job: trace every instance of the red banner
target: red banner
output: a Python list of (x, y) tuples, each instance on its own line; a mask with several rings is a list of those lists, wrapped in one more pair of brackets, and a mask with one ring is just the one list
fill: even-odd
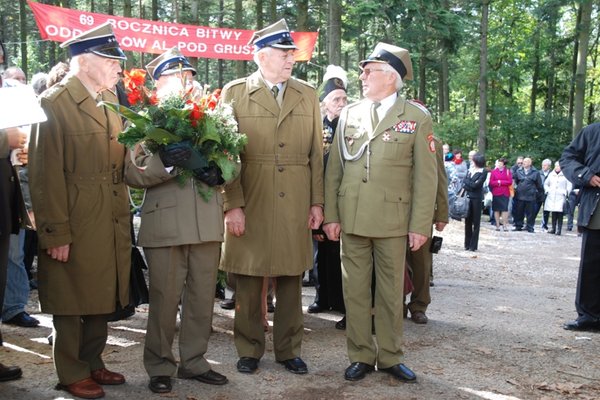
[[(177, 47), (183, 54), (189, 57), (226, 59), (233, 60), (252, 60), (253, 45), (247, 45), (254, 31), (246, 30), (208, 27), (138, 19), (80, 11), (37, 3), (32, 1), (28, 1), (37, 23), (42, 39), (49, 39), (54, 41), (63, 42), (81, 33), (107, 21), (111, 23), (121, 47), (125, 50), (159, 54), (173, 47)], [(295, 53), (296, 61), (310, 61), (317, 38), (318, 32), (292, 32), (293, 40), (299, 48)]]

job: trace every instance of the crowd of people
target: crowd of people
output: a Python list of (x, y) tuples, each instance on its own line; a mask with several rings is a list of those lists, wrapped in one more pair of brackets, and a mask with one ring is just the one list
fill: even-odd
[[(38, 75), (31, 81), (47, 119), (30, 132), (10, 126), (0, 130), (1, 213), (0, 238), (0, 298), (3, 322), (31, 328), (40, 323), (25, 311), (30, 288), (38, 288), (41, 311), (52, 315), (53, 360), (60, 388), (79, 398), (103, 398), (103, 386), (124, 384), (125, 375), (107, 369), (101, 356), (106, 344), (110, 314), (130, 303), (131, 229), (128, 187), (146, 189), (137, 244), (142, 246), (149, 269), (149, 309), (143, 359), (152, 393), (171, 393), (173, 377), (217, 385), (228, 384), (228, 378), (216, 371), (204, 357), (210, 338), (217, 269), (225, 271), (236, 296), (223, 302), (224, 308), (234, 308), (234, 345), (238, 353), (237, 370), (247, 375), (256, 372), (265, 353), (266, 312), (273, 312), (273, 356), (289, 373), (306, 374), (310, 369), (302, 358), (303, 321), (302, 292), (304, 272), (312, 268), (317, 295), (306, 312), (338, 311), (345, 316), (334, 325), (346, 331), (349, 364), (343, 378), (356, 382), (377, 369), (402, 382), (416, 382), (417, 376), (403, 361), (403, 319), (409, 316), (416, 324), (426, 324), (433, 273), (433, 256), (440, 244), (431, 238), (448, 224), (448, 207), (463, 190), (469, 201), (464, 240), (465, 251), (478, 251), (482, 211), (487, 208), (496, 231), (507, 230), (512, 217), (515, 231), (535, 232), (537, 214), (543, 209), (540, 229), (559, 236), (567, 213), (567, 230), (572, 230), (575, 205), (581, 204), (577, 225), (583, 233), (582, 257), (576, 302), (579, 317), (564, 329), (583, 330), (600, 328), (600, 300), (597, 293), (598, 241), (599, 136), (596, 124), (583, 130), (554, 166), (546, 159), (538, 171), (530, 157), (519, 157), (512, 169), (503, 157), (488, 171), (484, 155), (472, 149), (464, 160), (462, 150), (445, 144), (433, 134), (432, 118), (424, 104), (401, 95), (405, 80), (414, 79), (409, 50), (381, 42), (359, 65), (363, 99), (348, 105), (346, 71), (330, 65), (318, 90), (292, 76), (296, 46), (284, 19), (256, 32), (251, 38), (257, 70), (250, 76), (232, 81), (223, 88), (221, 101), (231, 106), (239, 128), (248, 138), (237, 178), (225, 183), (216, 165), (194, 168), (192, 178), (178, 179), (179, 168), (189, 164), (192, 153), (182, 146), (165, 146), (153, 153), (142, 146), (127, 150), (117, 139), (124, 121), (97, 103), (120, 101), (115, 90), (125, 56), (109, 24), (100, 25), (63, 43), (72, 60), (58, 65), (47, 75)], [(172, 48), (145, 65), (161, 100), (161, 88), (174, 82), (192, 86), (197, 71), (180, 52)], [(26, 84), (24, 72), (14, 67), (4, 71), (2, 85)], [(20, 378), (22, 369), (0, 364), (0, 382)], [(30, 274), (24, 260), (31, 258), (37, 247), (37, 280)], [(180, 318), (178, 358), (172, 353), (178, 313)], [(218, 189), (208, 201), (200, 195), (197, 186)], [(26, 229), (36, 233), (27, 247)]]

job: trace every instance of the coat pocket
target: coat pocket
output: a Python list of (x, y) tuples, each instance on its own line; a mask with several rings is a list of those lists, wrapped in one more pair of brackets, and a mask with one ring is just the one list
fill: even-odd
[(169, 238), (173, 238), (177, 236), (177, 213), (176, 209), (177, 201), (176, 197), (172, 196), (164, 196), (155, 198), (150, 201), (146, 201), (143, 206), (140, 232), (140, 236), (143, 237), (143, 241), (149, 240), (153, 242), (162, 239)]

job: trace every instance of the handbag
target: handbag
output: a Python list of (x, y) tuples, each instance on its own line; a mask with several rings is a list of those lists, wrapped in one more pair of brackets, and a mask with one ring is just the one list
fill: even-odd
[(449, 204), (449, 208), (448, 213), (451, 218), (459, 221), (468, 216), (469, 210), (469, 204), (470, 200), (466, 195), (465, 189), (463, 187), (459, 192), (455, 198), (454, 198), (453, 202)]

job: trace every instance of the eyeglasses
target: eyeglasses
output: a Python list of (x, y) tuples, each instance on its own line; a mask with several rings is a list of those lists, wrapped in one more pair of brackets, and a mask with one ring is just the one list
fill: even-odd
[(367, 77), (373, 72), (381, 71), (382, 72), (389, 72), (388, 70), (384, 69), (365, 68), (359, 67), (360, 73), (365, 75), (365, 77)]

